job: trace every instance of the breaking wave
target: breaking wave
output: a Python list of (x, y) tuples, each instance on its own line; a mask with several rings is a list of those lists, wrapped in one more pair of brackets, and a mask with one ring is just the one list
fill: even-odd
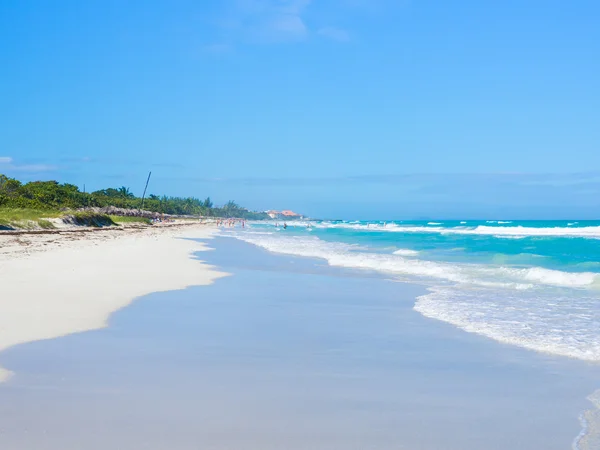
[(480, 334), (499, 341), (537, 351), (589, 361), (600, 362), (600, 274), (595, 272), (570, 272), (537, 266), (515, 267), (499, 264), (480, 264), (426, 260), (421, 258), (419, 252), (409, 249), (398, 249), (391, 253), (375, 252), (366, 247), (348, 243), (324, 241), (315, 236), (301, 236), (278, 233), (270, 234), (246, 232), (237, 234), (237, 238), (273, 252), (322, 259), (332, 266), (377, 272), (402, 280), (422, 282), (430, 291), (417, 299), (414, 309), (425, 316), (450, 323), (468, 332)]
[(370, 270), (387, 273), (437, 279), (471, 285), (509, 287), (521, 290), (533, 288), (537, 286), (552, 286), (578, 288), (591, 288), (600, 285), (600, 274), (592, 272), (566, 272), (538, 267), (524, 268), (496, 267), (474, 264), (464, 264), (423, 260), (412, 258), (408, 259), (403, 256), (415, 256), (419, 253), (412, 250), (402, 249), (390, 254), (364, 252), (356, 245), (324, 241), (316, 237), (268, 235), (250, 233), (238, 235), (238, 238), (273, 252), (325, 259), (330, 265), (335, 266)]
[(593, 295), (580, 295), (575, 298), (566, 290), (558, 290), (551, 292), (540, 290), (514, 291), (481, 288), (469, 289), (458, 287), (431, 288), (429, 293), (418, 298), (414, 309), (427, 317), (450, 323), (468, 332), (476, 333), (501, 342), (526, 348), (535, 351), (596, 362), (600, 362), (600, 319), (597, 314), (598, 308), (598, 298)]
[(434, 226), (419, 226), (401, 225), (394, 223), (387, 223), (383, 224), (379, 223), (349, 223), (321, 222), (313, 226), (320, 228), (342, 228), (366, 231), (381, 231), (403, 233), (436, 233), (445, 234), (478, 235), (501, 237), (531, 237), (542, 236), (553, 237), (571, 237), (600, 238), (600, 226), (576, 227), (571, 226), (567, 227), (536, 227), (514, 226), (495, 226), (481, 225), (474, 227), (468, 227), (464, 226), (456, 227), (441, 227), (439, 223), (435, 222), (427, 223)]
[(418, 251), (409, 249), (399, 249), (393, 252), (394, 255), (405, 256), (416, 256), (420, 253)]

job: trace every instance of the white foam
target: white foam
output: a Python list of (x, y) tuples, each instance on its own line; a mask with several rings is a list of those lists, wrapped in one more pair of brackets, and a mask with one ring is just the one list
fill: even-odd
[(586, 287), (594, 285), (598, 279), (598, 273), (588, 272), (573, 273), (548, 269), (540, 267), (531, 267), (533, 268), (521, 269), (507, 269), (510, 270), (517, 271), (524, 279), (548, 285), (571, 287)]
[(466, 284), (503, 287), (517, 289), (526, 289), (538, 286), (558, 286), (578, 288), (593, 288), (600, 284), (600, 274), (592, 272), (571, 273), (537, 267), (526, 268), (494, 267), (476, 264), (464, 264), (414, 259), (414, 251), (407, 249), (399, 249), (391, 255), (378, 253), (360, 252), (361, 247), (337, 242), (327, 242), (316, 237), (269, 235), (250, 233), (243, 233), (236, 236), (240, 239), (262, 247), (273, 252), (326, 259), (330, 265), (336, 266), (371, 270), (400, 275), (423, 277)]
[(467, 276), (458, 269), (449, 264), (440, 263), (415, 259), (406, 259), (399, 255), (395, 255), (361, 252), (356, 251), (361, 247), (342, 243), (323, 241), (316, 237), (307, 237), (291, 236), (287, 237), (256, 235), (252, 233), (243, 233), (236, 236), (240, 239), (264, 248), (273, 252), (325, 259), (330, 265), (335, 266), (370, 270), (401, 275), (410, 275), (420, 277), (430, 277), (449, 281), (462, 282), (469, 282)]
[(481, 334), (499, 341), (542, 352), (600, 362), (600, 297), (597, 290), (600, 285), (600, 274), (593, 272), (567, 272), (539, 267), (510, 267), (422, 260), (409, 249), (398, 249), (394, 254), (369, 252), (359, 246), (336, 242), (327, 242), (313, 236), (294, 236), (277, 233), (270, 235), (247, 232), (239, 232), (236, 237), (274, 252), (324, 259), (332, 266), (375, 271), (403, 279), (418, 280), (432, 286), (429, 294), (419, 298), (415, 305), (416, 310), (427, 316), (453, 324), (469, 332)]
[(525, 237), (532, 236), (544, 236), (559, 237), (563, 236), (570, 237), (600, 237), (600, 226), (572, 228), (558, 227), (552, 227), (544, 228), (516, 226), (509, 227), (485, 226), (481, 225), (472, 229), (453, 229), (441, 230), (445, 233), (502, 236), (521, 236)]
[(600, 274), (593, 272), (567, 272), (549, 269), (541, 267), (518, 268), (508, 267), (496, 267), (474, 266), (473, 273), (484, 277), (495, 278), (517, 282), (531, 282), (537, 285), (578, 288), (595, 288), (600, 281)]
[(393, 252), (394, 255), (405, 256), (416, 256), (420, 253), (419, 252), (414, 250), (408, 249), (399, 249)]
[(305, 228), (312, 225), (311, 222), (307, 221), (296, 220), (284, 221), (286, 220), (281, 220), (277, 223), (283, 223), (287, 224), (288, 227), (294, 227)]
[(600, 226), (578, 227), (546, 227), (500, 226), (492, 226), (482, 225), (475, 227), (446, 227), (436, 226), (442, 224), (435, 222), (427, 223), (434, 226), (421, 226), (399, 225), (395, 223), (388, 223), (384, 225), (375, 223), (365, 224), (352, 224), (323, 222), (314, 225), (319, 228), (346, 228), (367, 231), (382, 231), (402, 233), (433, 233), (448, 234), (471, 235), (484, 235), (496, 237), (507, 237), (522, 238), (535, 236), (600, 238)]
[(600, 390), (599, 389), (586, 398), (594, 405), (594, 407), (583, 412), (580, 417), (580, 420), (582, 427), (581, 431), (574, 441), (572, 447), (573, 450), (594, 450), (600, 448)]
[(456, 287), (431, 288), (429, 293), (418, 298), (414, 308), (425, 316), (450, 323), (468, 332), (477, 333), (504, 343), (520, 346), (531, 350), (590, 361), (600, 362), (600, 312), (597, 297), (584, 295), (574, 296), (565, 291), (548, 293), (544, 291), (501, 291), (483, 288), (467, 289)]

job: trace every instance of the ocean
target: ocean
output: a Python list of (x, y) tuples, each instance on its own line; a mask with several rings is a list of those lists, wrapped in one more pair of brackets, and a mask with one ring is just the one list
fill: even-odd
[[(426, 221), (291, 221), (283, 228), (283, 222), (252, 223), (247, 229), (232, 231), (237, 238), (276, 253), (324, 259), (329, 265), (375, 272), (399, 281), (416, 282), (425, 286), (427, 293), (415, 299), (414, 310), (426, 317), (449, 323), (467, 332), (538, 352), (581, 360), (594, 364), (600, 363), (600, 221), (561, 221), (473, 220), (454, 221), (430, 220)], [(588, 426), (600, 419), (600, 410), (592, 409), (582, 414), (583, 431), (573, 444), (573, 448), (591, 448), (586, 440), (597, 442), (597, 429), (592, 433)], [(587, 398), (600, 409), (600, 390)]]
[(469, 332), (477, 333), (499, 341), (541, 352), (600, 363), (600, 221), (378, 221), (372, 222), (350, 221), (296, 221), (287, 223), (288, 228), (283, 230), (282, 223), (253, 223), (248, 229), (235, 232), (238, 238), (273, 252), (325, 259), (330, 265), (379, 272), (395, 279), (423, 283), (429, 292), (417, 299), (414, 309), (425, 316), (450, 323)]

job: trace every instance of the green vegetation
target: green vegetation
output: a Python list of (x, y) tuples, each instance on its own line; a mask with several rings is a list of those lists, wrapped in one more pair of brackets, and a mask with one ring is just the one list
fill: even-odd
[(118, 224), (127, 223), (134, 223), (151, 224), (151, 220), (147, 218), (143, 217), (131, 216), (123, 216), (109, 215), (110, 219), (114, 222)]
[[(53, 217), (60, 216), (59, 210), (92, 207), (106, 207), (110, 206), (129, 209), (140, 209), (142, 205), (142, 199), (134, 196), (127, 187), (101, 189), (91, 193), (81, 192), (77, 186), (67, 183), (61, 184), (56, 181), (39, 181), (24, 183), (0, 174), (0, 211), (10, 208), (28, 214), (24, 211), (50, 211), (44, 215), (31, 220), (38, 220), (42, 217)], [(269, 217), (265, 214), (250, 211), (231, 201), (221, 207), (215, 207), (209, 197), (203, 200), (193, 197), (186, 198), (149, 195), (144, 201), (144, 210), (171, 215), (197, 215), (217, 217), (233, 217), (251, 219), (264, 219)]]
[(47, 229), (54, 228), (54, 225), (46, 219), (58, 217), (62, 214), (56, 211), (15, 208), (6, 208), (0, 207), (0, 229), (7, 229), (20, 228), (29, 229), (38, 227)]
[(85, 226), (100, 227), (116, 225), (116, 223), (112, 220), (110, 216), (103, 214), (96, 213), (87, 211), (79, 211), (64, 216), (63, 221), (74, 225)]
[(47, 220), (43, 219), (39, 219), (37, 222), (37, 224), (40, 228), (45, 229), (51, 229), (55, 228), (55, 227), (53, 223)]
[(60, 217), (61, 213), (57, 211), (47, 210), (26, 209), (16, 208), (9, 208), (2, 207), (0, 210), (0, 220), (11, 221), (36, 221), (42, 218), (53, 218)]

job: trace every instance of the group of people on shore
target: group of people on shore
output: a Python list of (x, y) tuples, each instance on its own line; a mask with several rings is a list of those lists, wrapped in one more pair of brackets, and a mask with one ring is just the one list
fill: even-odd
[(150, 219), (152, 224), (163, 223), (171, 223), (176, 221), (173, 219), (163, 217), (165, 216), (159, 217), (157, 216)]
[(217, 219), (217, 227), (222, 227), (233, 228), (237, 226), (235, 225), (239, 225), (243, 228), (245, 228), (246, 224), (246, 223), (245, 219)]

